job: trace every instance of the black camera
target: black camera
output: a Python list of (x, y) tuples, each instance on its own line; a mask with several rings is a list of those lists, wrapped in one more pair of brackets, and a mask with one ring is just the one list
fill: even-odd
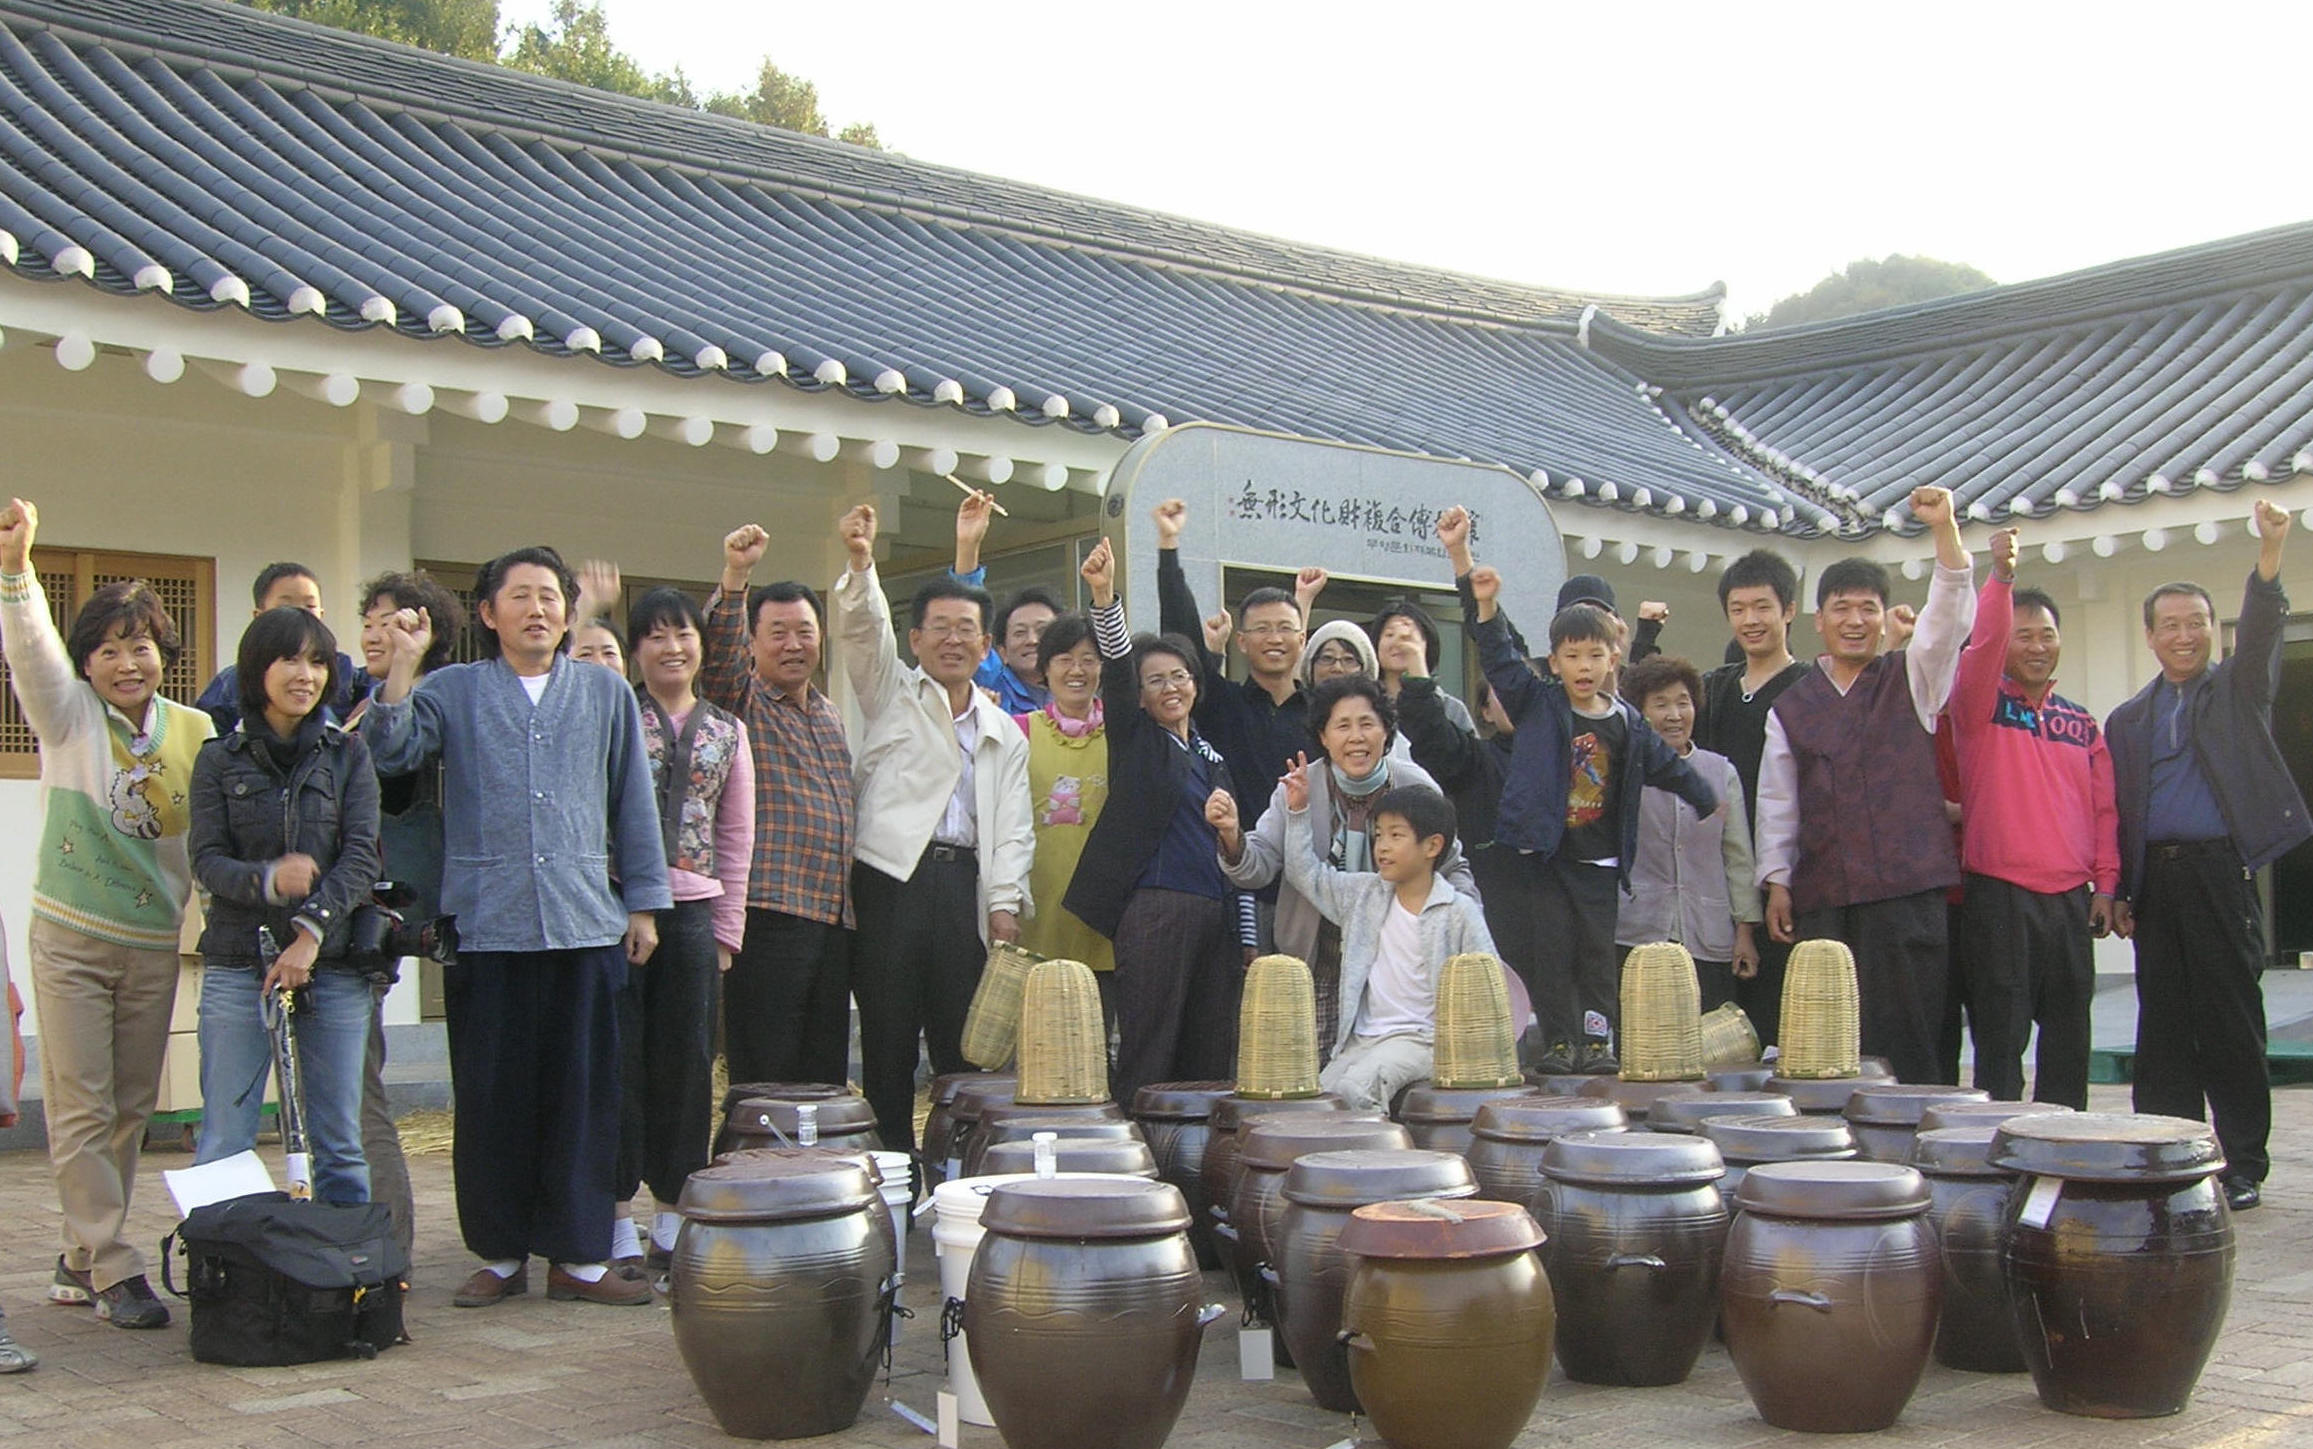
[(370, 900), (354, 909), (347, 955), (373, 974), (391, 978), (398, 975), (398, 963), (403, 957), (416, 956), (447, 965), (457, 964), (458, 935), (454, 916), (440, 916), (413, 922), (409, 911), (416, 901), (415, 891), (404, 883), (389, 880), (376, 883)]

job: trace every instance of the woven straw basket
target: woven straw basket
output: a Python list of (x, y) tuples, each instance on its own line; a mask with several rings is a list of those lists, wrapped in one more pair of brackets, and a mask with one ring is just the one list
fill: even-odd
[(1736, 1003), (1727, 1002), (1702, 1015), (1700, 1023), (1702, 1060), (1706, 1069), (1750, 1064), (1760, 1060), (1761, 1045), (1755, 1026)]
[(1028, 972), (1022, 996), (1018, 1037), (1018, 1085), (1014, 1100), (1024, 1105), (1063, 1105), (1100, 1103), (1109, 1100), (1105, 1037), (1096, 978), (1090, 968), (1077, 960), (1040, 960)]
[(1436, 986), (1433, 1083), (1440, 1088), (1486, 1088), (1521, 1085), (1523, 1079), (1517, 1065), (1509, 995), (1499, 960), (1487, 953), (1463, 953), (1451, 957), (1442, 965)]
[(1247, 1098), (1275, 1100), (1314, 1097), (1320, 1093), (1313, 976), (1304, 961), (1284, 954), (1258, 957), (1248, 970), (1242, 990), (1237, 1068), (1237, 1095)]
[(991, 947), (964, 1023), (960, 1046), (964, 1058), (985, 1070), (998, 1070), (1012, 1062), (1017, 1046), (1024, 990), (1030, 970), (1044, 958), (1011, 942), (995, 942)]
[(1704, 1074), (1700, 1016), (1700, 989), (1692, 958), (1682, 944), (1664, 942), (1635, 946), (1625, 960), (1620, 981), (1620, 1078), (1635, 1082), (1699, 1081)]
[(1798, 943), (1788, 959), (1781, 1007), (1779, 1075), (1795, 1079), (1834, 1079), (1856, 1077), (1860, 1072), (1860, 1023), (1857, 979), (1853, 957), (1845, 943), (1816, 938)]

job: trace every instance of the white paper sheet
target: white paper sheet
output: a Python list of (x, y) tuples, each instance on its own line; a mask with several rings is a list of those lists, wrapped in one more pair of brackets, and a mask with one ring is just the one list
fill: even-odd
[(236, 1197), (278, 1190), (264, 1162), (252, 1150), (190, 1168), (166, 1170), (161, 1174), (182, 1215), (202, 1206)]

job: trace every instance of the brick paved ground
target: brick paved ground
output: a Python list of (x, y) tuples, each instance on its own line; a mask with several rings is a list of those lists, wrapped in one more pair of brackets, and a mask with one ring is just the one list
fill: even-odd
[[(256, 1445), (466, 1445), (493, 1448), (727, 1443), (697, 1398), (674, 1350), (664, 1309), (615, 1309), (548, 1303), (540, 1292), (491, 1310), (453, 1311), (446, 1298), (471, 1266), (457, 1244), (446, 1156), (413, 1160), (421, 1216), (418, 1283), (408, 1317), (417, 1341), (370, 1363), (243, 1371), (191, 1363), (181, 1321), (160, 1333), (125, 1333), (44, 1301), (57, 1220), (42, 1158), (0, 1153), (0, 1299), (13, 1332), (44, 1359), (33, 1374), (0, 1378), (0, 1441), (147, 1449)], [(2025, 1376), (1975, 1376), (1932, 1367), (1888, 1445), (2064, 1449), (2277, 1449), (2313, 1443), (2313, 1194), (2313, 1088), (2277, 1093), (2276, 1172), (2267, 1206), (2240, 1219), (2240, 1259), (2229, 1323), (2191, 1409), (2178, 1418), (2114, 1423), (2065, 1417), (2041, 1409)], [(1757, 1444), (1821, 1442), (1767, 1428), (1754, 1416), (1723, 1349), (1711, 1348), (1687, 1384), (1656, 1390), (1598, 1390), (1553, 1378), (1520, 1449), (1730, 1449)], [(1268, 1385), (1237, 1382), (1233, 1333), (1225, 1324), (1211, 1330), (1195, 1390), (1170, 1443), (1180, 1449), (1321, 1449), (1349, 1436), (1348, 1420), (1313, 1408), (1289, 1369)], [(908, 1303), (924, 1315), (908, 1326), (887, 1395), (928, 1414), (939, 1381), (929, 1237), (920, 1228), (911, 1240)], [(819, 1442), (844, 1449), (925, 1449), (932, 1441), (891, 1412), (880, 1384), (854, 1430)], [(139, 1238), (155, 1243), (172, 1225), (158, 1171), (186, 1159), (156, 1153), (140, 1183), (135, 1223)], [(995, 1431), (966, 1429), (966, 1449), (998, 1449)], [(2097, 1088), (2097, 1106), (2125, 1109), (2125, 1088)], [(1208, 1281), (1215, 1300), (1229, 1295), (1217, 1274)]]

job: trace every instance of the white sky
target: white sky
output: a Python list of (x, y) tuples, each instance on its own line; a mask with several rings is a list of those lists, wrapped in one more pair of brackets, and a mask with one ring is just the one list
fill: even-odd
[[(2313, 5), (2103, 3), (1785, 4), (1750, 3), (1315, 5), (1279, 0), (1112, 4), (803, 6), (768, 0), (603, 0), (614, 41), (656, 70), (682, 66), (702, 91), (748, 85), (760, 56), (815, 82), (831, 122), (873, 121), (886, 145), (915, 157), (1313, 242), (1539, 284), (1619, 293), (1678, 294), (1725, 280), (1738, 318), (1859, 258), (1905, 251), (1975, 264), (2005, 283), (2313, 217), (2301, 146), (2307, 117), (2302, 61), (2313, 45)], [(545, 16), (547, 0), (502, 0), (507, 24)]]

